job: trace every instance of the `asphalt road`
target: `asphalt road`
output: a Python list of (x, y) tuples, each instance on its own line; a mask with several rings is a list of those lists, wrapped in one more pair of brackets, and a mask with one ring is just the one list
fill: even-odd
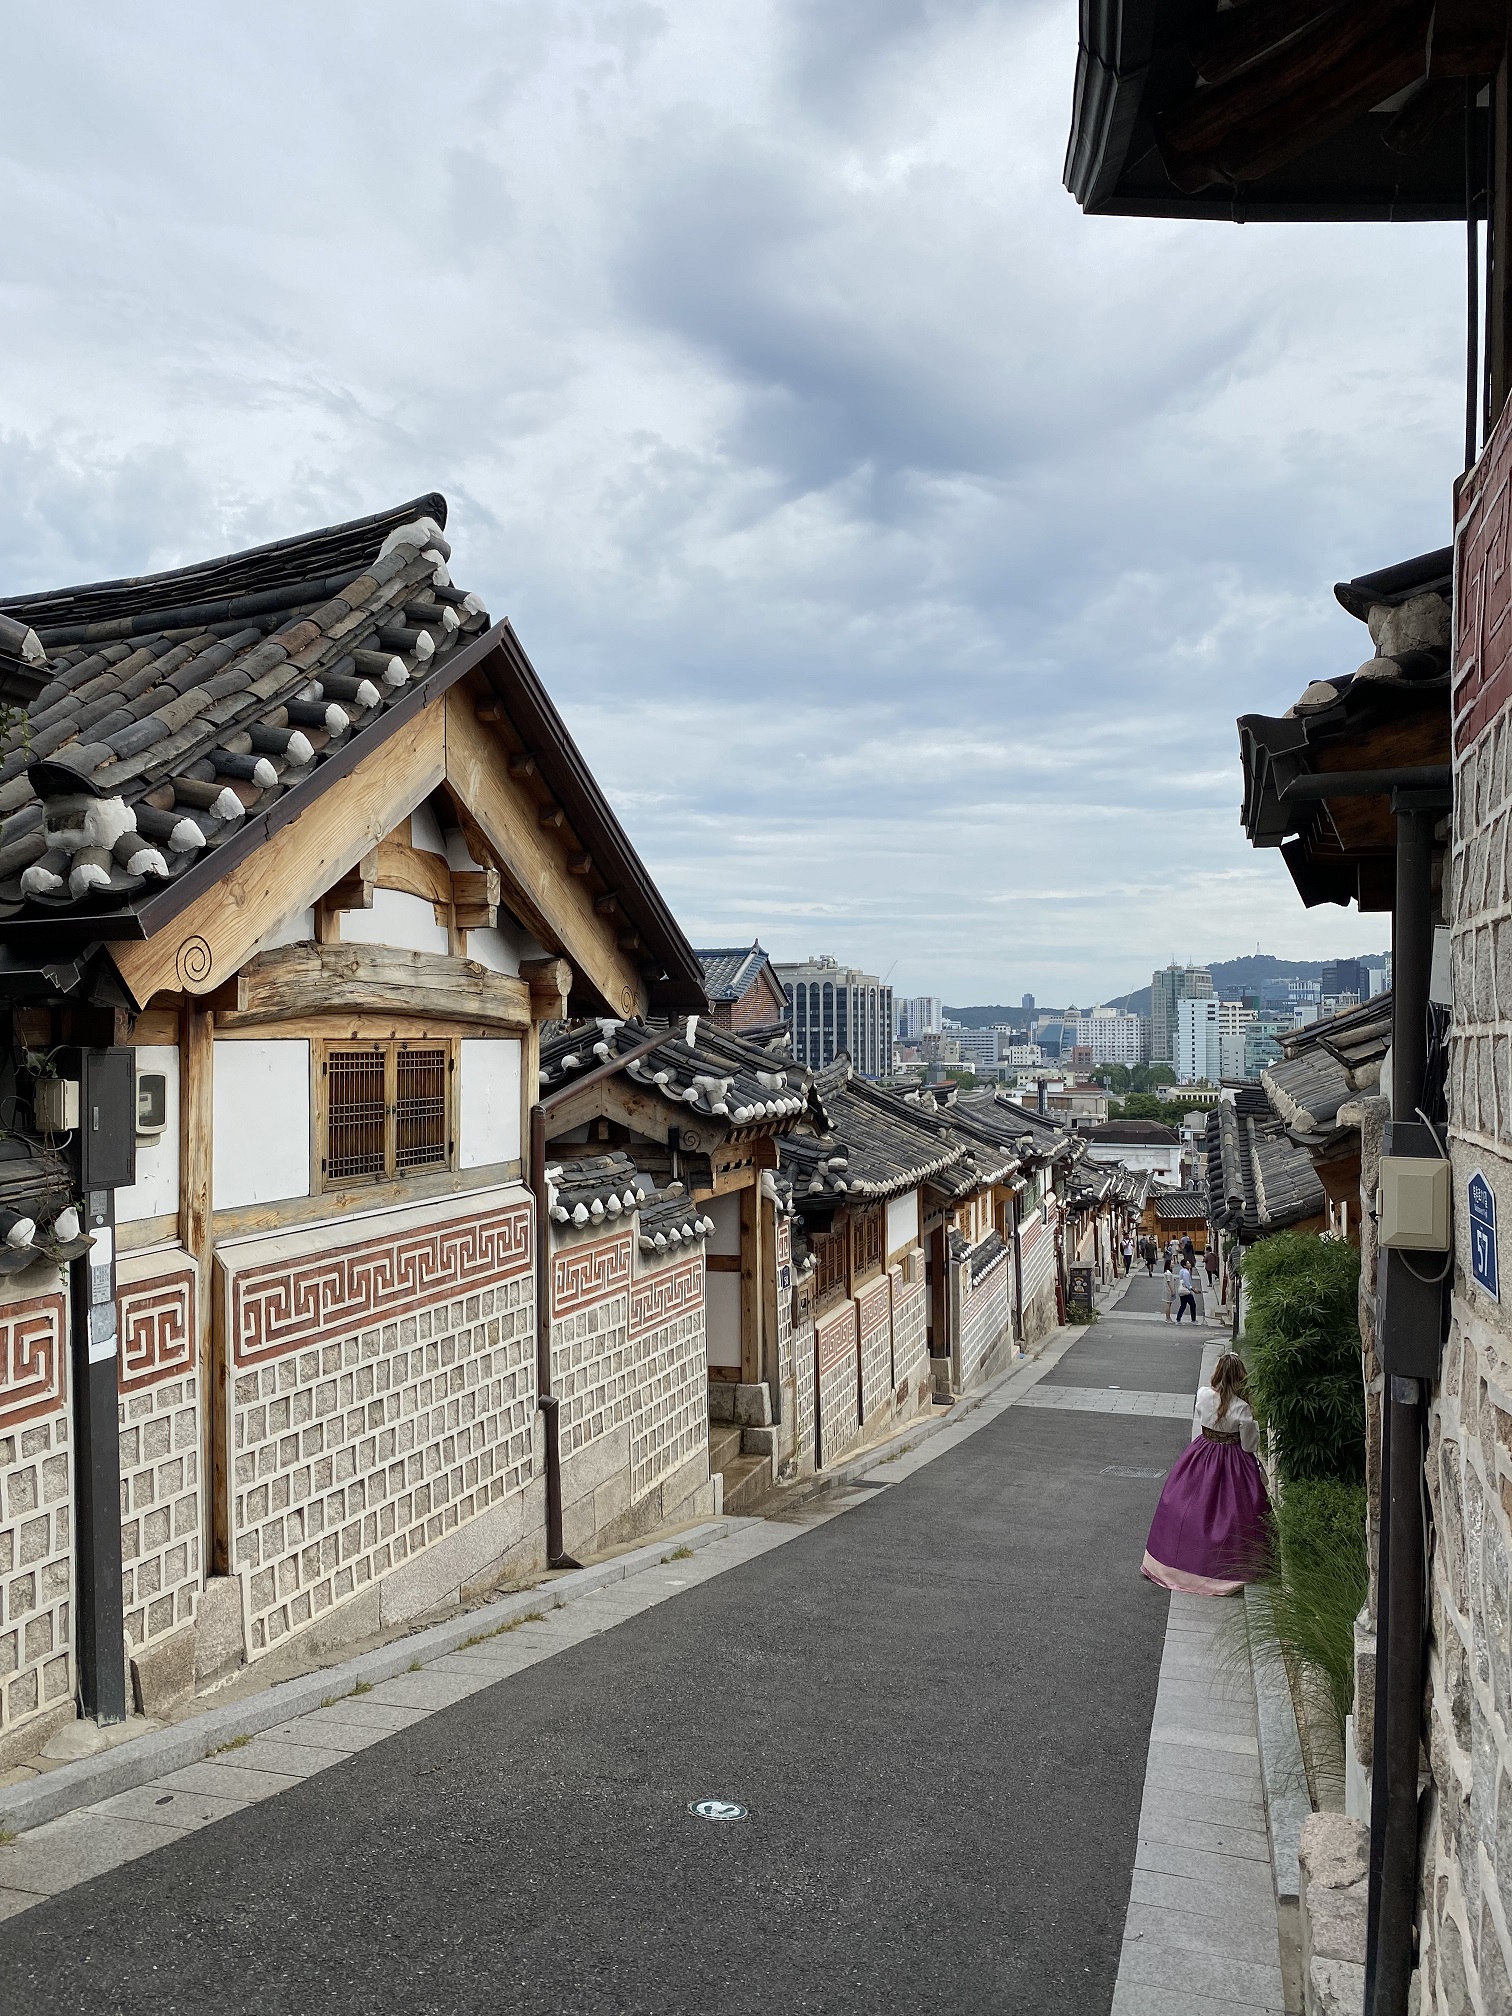
[[(1160, 1478), (1189, 1432), (1173, 1420), (1015, 1408), (915, 1475), (768, 1554), (497, 1685), (292, 1789), (0, 1925), (0, 2010), (43, 2012), (290, 2012), (748, 2012), (906, 2010), (1104, 2016), (1112, 1999), (1168, 1604), (1137, 1572)], [(1154, 1326), (1108, 1318), (1071, 1351), (1056, 1376), (1099, 1387), (1113, 1350), (1127, 1388), (1195, 1384), (1195, 1348)], [(711, 1795), (745, 1804), (749, 1819), (721, 1826), (690, 1816), (687, 1803)]]

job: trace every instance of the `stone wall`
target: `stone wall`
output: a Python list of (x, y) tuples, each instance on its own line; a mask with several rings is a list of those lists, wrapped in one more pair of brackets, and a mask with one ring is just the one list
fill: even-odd
[(904, 1268), (896, 1264), (892, 1269), (893, 1370), (899, 1412), (911, 1412), (930, 1403), (930, 1382), (923, 1258), (921, 1249), (911, 1255), (914, 1277), (912, 1287), (906, 1281)]
[(1055, 1285), (1054, 1229), (1047, 1210), (1036, 1215), (1016, 1232), (1021, 1303), (1022, 1340), (1026, 1346), (1035, 1343), (1054, 1328), (1058, 1320)]
[(609, 1238), (556, 1235), (552, 1260), (552, 1387), (558, 1396), (565, 1542), (569, 1552), (591, 1551), (673, 1519), (701, 1516), (712, 1508), (708, 1455), (703, 1253), (641, 1261), (635, 1257), (635, 1221)]
[(73, 1719), (75, 1681), (72, 1642), (73, 1533), (65, 1288), (58, 1269), (40, 1267), (0, 1284), (0, 1770), (37, 1747), (57, 1725)]
[(380, 1212), (297, 1233), (228, 1242), (217, 1249), (215, 1271), (233, 1388), (229, 1416), (232, 1566), (243, 1579), (249, 1658), (345, 1604), (364, 1605), (350, 1629), (375, 1628), (445, 1601), (470, 1582), (540, 1558), (543, 1549), (536, 1477), (534, 1292), (531, 1202), (510, 1187), (457, 1202)]
[(858, 1414), (858, 1361), (855, 1301), (847, 1298), (822, 1313), (816, 1321), (817, 1397), (817, 1460), (819, 1467), (829, 1467), (858, 1440), (861, 1432)]
[(855, 1295), (860, 1357), (861, 1419), (863, 1428), (871, 1428), (891, 1404), (893, 1392), (892, 1361), (891, 1281), (885, 1272)]
[(203, 1534), (201, 1369), (198, 1362), (197, 1269), (180, 1247), (123, 1256), (118, 1269), (119, 1407), (124, 1629), (129, 1656), (193, 1625), (202, 1582)]
[[(1512, 773), (1512, 627), (1508, 621), (1512, 416), (1506, 412), (1459, 496), (1453, 693), (1455, 798), (1444, 908), (1451, 929), (1453, 992), (1448, 1088), (1456, 1247), (1450, 1332), (1440, 1384), (1431, 1399), (1428, 1477), (1435, 1528), (1431, 1586), (1429, 1750), (1433, 1778), (1423, 1863), (1420, 1988), (1423, 2016), (1512, 2008), (1512, 1570), (1512, 1296), (1507, 1227), (1512, 1226)], [(1478, 1170), (1495, 1194), (1500, 1235), (1500, 1302), (1473, 1282), (1465, 1185)]]
[(973, 1281), (969, 1258), (961, 1270), (959, 1377), (962, 1388), (969, 1387), (1006, 1334), (1011, 1334), (1011, 1307), (1012, 1255), (1005, 1245)]

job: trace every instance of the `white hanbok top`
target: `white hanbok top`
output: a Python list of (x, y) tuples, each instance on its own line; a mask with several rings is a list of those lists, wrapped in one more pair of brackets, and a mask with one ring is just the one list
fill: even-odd
[(1198, 1389), (1193, 1416), (1193, 1439), (1204, 1428), (1215, 1428), (1222, 1434), (1238, 1429), (1241, 1447), (1252, 1454), (1259, 1448), (1260, 1431), (1248, 1402), (1240, 1398), (1232, 1398), (1222, 1422), (1217, 1420), (1219, 1397), (1211, 1386), (1203, 1385)]

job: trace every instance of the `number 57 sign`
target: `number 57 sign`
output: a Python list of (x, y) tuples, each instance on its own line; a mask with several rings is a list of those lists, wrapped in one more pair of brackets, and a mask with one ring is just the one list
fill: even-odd
[(1475, 1281), (1492, 1298), (1499, 1300), (1499, 1284), (1495, 1195), (1482, 1172), (1477, 1169), (1468, 1182), (1469, 1240), (1472, 1273)]

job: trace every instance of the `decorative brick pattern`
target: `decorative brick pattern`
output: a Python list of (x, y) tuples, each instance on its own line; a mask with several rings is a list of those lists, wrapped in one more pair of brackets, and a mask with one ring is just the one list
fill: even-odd
[(1450, 1096), (1455, 1135), (1464, 1143), (1500, 1152), (1512, 1145), (1512, 777), (1512, 719), (1503, 714), (1457, 764), (1451, 876), (1454, 1013), (1450, 1049)]
[(70, 1701), (74, 1688), (71, 1628), (72, 1565), (71, 1460), (64, 1374), (66, 1346), (62, 1297), (49, 1293), (0, 1301), (0, 1330), (13, 1405), (0, 1423), (0, 1746), (23, 1733), (28, 1722)]
[[(533, 1472), (535, 1393), (534, 1286), (530, 1262), (528, 1205), (471, 1220), (461, 1219), (308, 1259), (249, 1264), (230, 1284), (233, 1336), (279, 1340), (235, 1376), (231, 1420), (233, 1565), (248, 1576), (253, 1657), (527, 1484)], [(423, 1300), (417, 1282), (469, 1283), (465, 1291)], [(325, 1328), (302, 1330), (298, 1349), (285, 1340), (306, 1322), (300, 1311), (324, 1311)], [(352, 1320), (352, 1309), (383, 1312), (383, 1321)], [(501, 1271), (479, 1280), (484, 1255)]]
[(1509, 485), (1512, 481), (1512, 436), (1504, 415), (1480, 460), (1461, 488), (1458, 505), (1455, 660), (1452, 701), (1455, 751), (1469, 750), (1487, 726), (1505, 711), (1512, 694), (1512, 551), (1509, 546)]
[(860, 1357), (861, 1418), (864, 1426), (889, 1405), (893, 1391), (892, 1356), (891, 1279), (885, 1272), (876, 1282), (867, 1285), (856, 1298)]
[(555, 1255), (553, 1262), (553, 1314), (565, 1317), (627, 1289), (632, 1275), (632, 1247), (629, 1232), (614, 1239), (572, 1247)]
[(848, 1299), (822, 1317), (816, 1325), (816, 1353), (818, 1364), (818, 1432), (817, 1461), (822, 1467), (832, 1464), (861, 1435), (857, 1404), (858, 1370), (855, 1304)]
[(66, 1405), (65, 1305), (61, 1294), (51, 1294), (0, 1305), (0, 1434), (18, 1428), (28, 1421), (53, 1414)]
[(391, 1320), (527, 1273), (532, 1263), (529, 1203), (520, 1203), (479, 1218), (431, 1224), (399, 1237), (391, 1235), (291, 1263), (279, 1261), (238, 1274), (232, 1314), (233, 1361), (240, 1367), (295, 1351), (385, 1318)]
[(670, 1475), (708, 1445), (707, 1380), (701, 1293), (697, 1304), (636, 1338), (636, 1403), (632, 1418), (631, 1453), (631, 1499), (639, 1501), (663, 1478)]
[(694, 1312), (699, 1312), (698, 1328), (702, 1328), (704, 1268), (703, 1255), (699, 1253), (688, 1260), (655, 1268), (634, 1282), (629, 1295), (628, 1333), (631, 1339), (642, 1337)]
[(195, 1271), (187, 1267), (147, 1282), (132, 1284), (119, 1290), (117, 1301), (119, 1349), (119, 1386), (123, 1394), (167, 1379), (182, 1379), (195, 1371), (197, 1355)]

